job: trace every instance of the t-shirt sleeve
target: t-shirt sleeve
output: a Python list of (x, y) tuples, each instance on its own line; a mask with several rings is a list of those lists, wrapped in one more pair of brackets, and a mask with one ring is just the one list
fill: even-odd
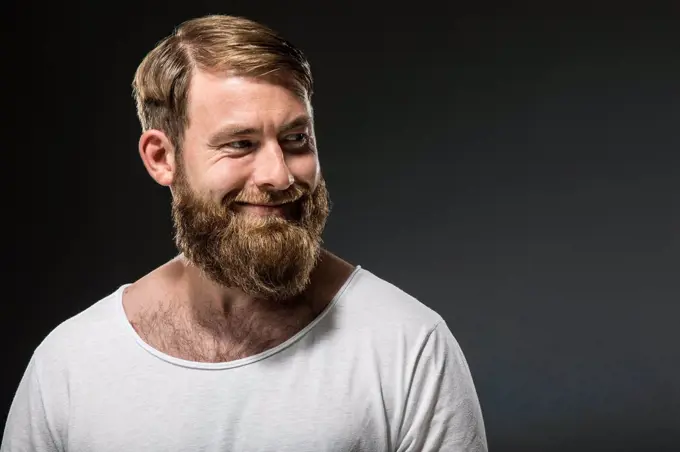
[(54, 417), (54, 413), (45, 406), (49, 404), (49, 397), (45, 394), (37, 359), (35, 354), (31, 359), (20, 382), (9, 411), (0, 448), (0, 452), (63, 452), (64, 450), (59, 441), (57, 432), (58, 422)]
[(480, 405), (469, 367), (461, 349), (445, 322), (441, 321), (432, 331), (425, 342), (414, 368), (407, 396), (403, 422), (396, 452), (486, 452), (488, 449), (484, 424)]

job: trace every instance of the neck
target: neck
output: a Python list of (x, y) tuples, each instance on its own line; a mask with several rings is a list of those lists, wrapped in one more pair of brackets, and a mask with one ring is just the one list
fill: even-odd
[(207, 279), (198, 269), (179, 256), (127, 288), (123, 297), (123, 305), (130, 322), (144, 340), (163, 351), (177, 357), (199, 361), (212, 362), (224, 361), (252, 355), (279, 344), (297, 333), (322, 312), (347, 280), (353, 271), (353, 266), (324, 250), (310, 278), (310, 283), (304, 292), (294, 299), (276, 302), (257, 299), (235, 289), (221, 287)]
[(192, 311), (204, 311), (209, 312), (213, 315), (228, 315), (233, 312), (239, 312), (246, 309), (250, 310), (265, 304), (263, 300), (245, 293), (237, 288), (225, 287), (213, 281), (183, 255), (181, 253), (175, 260), (175, 265), (180, 268), (180, 276), (176, 281), (178, 293), (182, 294), (181, 299), (186, 300)]
[(334, 294), (328, 291), (338, 290), (337, 283), (338, 277), (346, 279), (351, 271), (351, 266), (325, 250), (322, 250), (318, 261), (310, 277), (310, 282), (305, 290), (297, 296), (290, 299), (278, 300), (270, 300), (261, 298), (245, 293), (239, 289), (230, 287), (225, 287), (209, 279), (205, 274), (182, 255), (175, 258), (173, 265), (178, 270), (177, 287), (178, 291), (184, 295), (180, 298), (188, 301), (188, 307), (193, 317), (197, 320), (209, 318), (213, 320), (230, 316), (253, 315), (270, 316), (278, 316), (303, 311), (321, 311), (330, 300)]

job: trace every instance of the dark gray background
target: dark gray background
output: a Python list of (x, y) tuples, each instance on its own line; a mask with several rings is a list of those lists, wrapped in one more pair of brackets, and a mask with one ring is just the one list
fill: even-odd
[(325, 237), (328, 248), (404, 289), (444, 315), (469, 360), (484, 412), (491, 450), (558, 451), (671, 451), (680, 444), (679, 338), (680, 259), (680, 38), (678, 13), (580, 9), (562, 12), (512, 8), (438, 8), (419, 1), (397, 10), (357, 4), (258, 3), (192, 1), (182, 5), (141, 2), (112, 6), (97, 2), (33, 11), (16, 19), (8, 44), (22, 53), (14, 71), (19, 83), (5, 88), (15, 102), (15, 128), (4, 130), (15, 142), (7, 150), (15, 161), (14, 236), (6, 237), (17, 255), (9, 273), (16, 295), (5, 299), (6, 389), (2, 394), (2, 420), (32, 350), (52, 328), (126, 282), (133, 281), (173, 255), (168, 191), (155, 185), (144, 170), (136, 150), (139, 129), (130, 92), (133, 71), (148, 50), (182, 20), (208, 13), (242, 14), (274, 27), (308, 54), (316, 77), (315, 109), (321, 160), (335, 206)]

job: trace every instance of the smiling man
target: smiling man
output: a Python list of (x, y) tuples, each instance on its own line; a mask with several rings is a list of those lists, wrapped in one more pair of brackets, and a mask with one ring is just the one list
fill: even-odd
[(209, 16), (185, 22), (148, 54), (134, 76), (134, 90), (143, 131), (138, 145), (141, 158), (152, 179), (172, 190), (172, 213), (179, 255), (131, 284), (126, 284), (53, 330), (34, 352), (14, 399), (3, 436), (1, 451), (173, 451), (382, 452), (487, 451), (483, 419), (471, 375), (462, 351), (441, 316), (417, 300), (363, 268), (350, 264), (321, 247), (321, 237), (329, 212), (328, 194), (320, 168), (311, 103), (313, 78), (304, 54), (263, 25), (239, 17)]

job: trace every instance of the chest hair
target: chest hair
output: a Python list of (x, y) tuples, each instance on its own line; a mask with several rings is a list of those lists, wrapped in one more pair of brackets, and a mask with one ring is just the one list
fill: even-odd
[(233, 312), (226, 315), (222, 313), (206, 313), (197, 317), (167, 306), (163, 306), (150, 312), (142, 312), (131, 324), (144, 341), (161, 352), (177, 358), (199, 362), (227, 362), (252, 356), (277, 346), (289, 339), (311, 322), (318, 315), (310, 306), (304, 306), (272, 312)]

